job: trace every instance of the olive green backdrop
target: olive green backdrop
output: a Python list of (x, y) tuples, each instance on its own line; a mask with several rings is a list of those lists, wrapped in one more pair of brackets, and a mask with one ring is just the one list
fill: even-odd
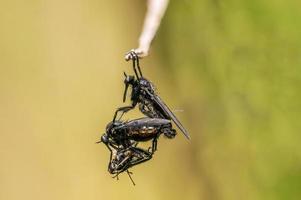
[[(161, 96), (173, 110), (184, 110), (176, 113), (191, 134), (191, 141), (187, 141), (180, 133), (174, 140), (160, 139), (157, 152), (152, 160), (132, 169), (137, 186), (133, 187), (126, 174), (121, 175), (119, 181), (113, 180), (107, 171), (109, 155), (105, 146), (95, 144), (104, 130), (105, 125), (112, 119), (114, 109), (122, 105), (123, 71), (131, 73), (131, 65), (123, 60), (124, 53), (130, 49), (136, 47), (145, 11), (145, 1), (135, 0), (9, 0), (0, 0), (0, 199), (7, 200), (67, 200), (132, 199), (214, 200), (269, 199), (274, 200), (301, 199), (301, 149), (300, 145), (301, 112), (301, 2), (292, 0), (231, 0), (227, 1), (213, 0), (172, 0), (168, 9), (149, 56), (141, 61), (145, 75), (155, 83)], [(142, 115), (136, 111), (125, 116), (126, 120)]]

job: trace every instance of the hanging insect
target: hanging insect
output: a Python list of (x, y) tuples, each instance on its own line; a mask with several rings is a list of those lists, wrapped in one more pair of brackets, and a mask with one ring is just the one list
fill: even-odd
[(117, 109), (114, 115), (113, 122), (114, 122), (116, 118), (118, 113), (120, 112), (122, 113), (119, 119), (121, 118), (124, 113), (134, 108), (139, 103), (139, 108), (142, 113), (151, 118), (160, 118), (165, 119), (172, 120), (183, 133), (187, 139), (191, 139), (187, 131), (181, 123), (169, 108), (155, 92), (154, 85), (150, 81), (143, 77), (140, 67), (139, 63), (139, 59), (135, 52), (130, 52), (132, 58), (133, 64), (133, 69), (136, 76), (137, 77), (125, 74), (124, 72), (125, 80), (124, 79), (125, 88), (123, 98), (123, 102), (125, 102), (128, 88), (130, 86), (132, 87), (131, 98), (131, 102), (132, 102), (130, 106), (121, 107)]
[(160, 135), (163, 134), (168, 138), (174, 138), (176, 135), (176, 131), (172, 127), (170, 120), (164, 119), (155, 118), (151, 118), (145, 117), (147, 118), (142, 118), (133, 120), (126, 122), (117, 121), (111, 122), (107, 125), (106, 129), (106, 133), (101, 136), (100, 142), (102, 142), (109, 147), (109, 145), (116, 149), (120, 147), (125, 148), (133, 147), (133, 142), (139, 142), (148, 141), (152, 140), (152, 147), (148, 150), (153, 154), (157, 149), (157, 141)]

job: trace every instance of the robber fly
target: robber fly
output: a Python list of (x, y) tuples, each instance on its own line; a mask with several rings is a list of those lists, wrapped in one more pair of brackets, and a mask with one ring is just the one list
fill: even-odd
[(136, 77), (129, 75), (129, 76), (124, 72), (125, 78), (124, 82), (125, 84), (125, 89), (123, 97), (123, 102), (125, 102), (128, 88), (130, 86), (132, 87), (131, 100), (132, 104), (129, 106), (121, 107), (116, 110), (113, 122), (116, 119), (118, 112), (122, 112), (120, 119), (124, 113), (134, 108), (139, 103), (139, 108), (142, 113), (151, 118), (160, 118), (165, 119), (172, 120), (183, 133), (187, 139), (191, 139), (190, 138), (189, 134), (174, 114), (162, 100), (155, 92), (154, 85), (150, 81), (143, 77), (139, 64), (139, 59), (135, 52), (131, 52), (133, 63), (133, 69), (135, 73)]
[(147, 118), (143, 118), (132, 120), (127, 122), (115, 121), (109, 123), (106, 128), (106, 132), (101, 137), (101, 142), (108, 146), (109, 145), (116, 149), (118, 149), (121, 145), (124, 149), (135, 146), (132, 143), (137, 142), (149, 141), (152, 140), (152, 146), (149, 151), (153, 154), (157, 149), (157, 141), (160, 135), (163, 134), (168, 138), (174, 138), (176, 135), (176, 131), (172, 127), (170, 120), (165, 119), (153, 118), (149, 118), (145, 117)]

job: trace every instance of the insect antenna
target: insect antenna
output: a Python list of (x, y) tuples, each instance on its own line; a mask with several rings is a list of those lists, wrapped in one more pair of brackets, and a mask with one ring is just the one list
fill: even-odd
[(136, 185), (134, 181), (131, 176), (132, 173), (133, 175), (133, 173), (127, 170), (127, 173), (130, 179), (134, 186)]

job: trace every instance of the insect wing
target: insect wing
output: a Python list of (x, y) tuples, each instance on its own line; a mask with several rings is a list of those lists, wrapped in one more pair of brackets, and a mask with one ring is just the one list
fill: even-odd
[(180, 129), (187, 139), (190, 139), (190, 137), (187, 131), (180, 122), (170, 109), (168, 107), (161, 99), (158, 95), (153, 95), (153, 99), (160, 108), (165, 112), (164, 114), (170, 117), (172, 121), (176, 124), (179, 129)]

